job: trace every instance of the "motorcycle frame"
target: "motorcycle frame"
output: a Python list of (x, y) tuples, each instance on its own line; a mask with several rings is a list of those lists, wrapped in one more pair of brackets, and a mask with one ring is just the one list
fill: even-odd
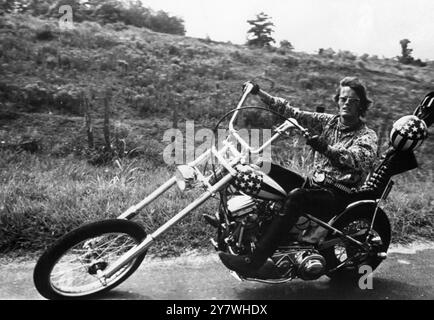
[[(213, 197), (231, 181), (238, 172), (233, 168), (237, 164), (244, 164), (248, 158), (249, 154), (258, 154), (262, 151), (287, 130), (292, 127), (298, 128), (303, 134), (307, 134), (307, 130), (301, 126), (293, 119), (289, 118), (277, 128), (275, 130), (276, 133), (260, 147), (256, 149), (252, 148), (248, 144), (237, 132), (233, 124), (242, 106), (253, 87), (251, 84), (247, 84), (235, 111), (229, 123), (229, 135), (223, 142), (223, 146), (219, 151), (213, 146), (187, 165), (194, 170), (198, 180), (207, 189), (198, 198), (180, 211), (151, 234), (147, 234), (146, 238), (139, 244), (128, 251), (105, 270), (98, 273), (98, 277), (102, 283), (104, 283), (124, 266), (146, 251), (156, 239), (164, 233), (211, 197)], [(137, 204), (132, 206), (116, 218), (123, 219), (129, 220), (136, 216), (141, 210), (175, 185), (177, 180), (176, 176), (175, 175)], [(213, 185), (209, 183), (214, 176), (214, 174), (205, 177), (197, 167), (200, 164), (216, 157), (220, 164), (229, 172)], [(333, 233), (348, 240), (366, 250), (366, 245), (351, 237), (343, 233), (329, 224), (307, 213), (305, 216)], [(241, 144), (241, 153), (230, 140), (231, 135)], [(228, 160), (224, 157), (227, 152), (231, 153), (232, 158)]]
[[(111, 277), (125, 265), (129, 263), (135, 258), (145, 252), (157, 238), (186, 216), (192, 211), (218, 192), (230, 182), (237, 173), (233, 167), (237, 164), (245, 162), (249, 154), (258, 154), (280, 136), (284, 132), (289, 128), (295, 126), (291, 121), (286, 121), (277, 128), (275, 134), (259, 148), (255, 149), (251, 148), (242, 138), (234, 128), (233, 124), (237, 116), (239, 111), (253, 87), (250, 83), (246, 87), (229, 124), (229, 136), (223, 143), (223, 148), (218, 150), (213, 146), (187, 165), (194, 169), (199, 181), (203, 184), (207, 190), (194, 201), (177, 213), (169, 220), (152, 233), (147, 235), (145, 239), (138, 245), (132, 248), (105, 270), (99, 273), (99, 278), (104, 282), (103, 280)], [(117, 218), (130, 220), (139, 213), (139, 211), (148, 205), (176, 184), (176, 176), (173, 176), (167, 181), (144, 199), (137, 204), (130, 207)], [(229, 173), (220, 179), (216, 184), (212, 185), (209, 182), (214, 175), (214, 173), (205, 178), (196, 166), (212, 158), (214, 156)], [(235, 138), (241, 145), (242, 150), (239, 152), (235, 145), (229, 141), (231, 136)], [(231, 161), (227, 161), (224, 156), (228, 152), (232, 153)]]

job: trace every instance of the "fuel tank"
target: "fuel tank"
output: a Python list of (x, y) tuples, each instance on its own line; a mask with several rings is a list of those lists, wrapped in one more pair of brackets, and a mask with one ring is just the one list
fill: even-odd
[(266, 174), (261, 171), (250, 165), (241, 165), (234, 166), (237, 173), (233, 182), (232, 185), (235, 189), (245, 194), (253, 197), (262, 199), (267, 200), (279, 200), (284, 199), (287, 195), (286, 191), (275, 181), (270, 177)]

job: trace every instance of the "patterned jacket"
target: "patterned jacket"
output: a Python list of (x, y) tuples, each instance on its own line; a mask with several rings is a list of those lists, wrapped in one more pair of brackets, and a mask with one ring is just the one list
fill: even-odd
[(356, 127), (349, 128), (344, 126), (340, 121), (339, 115), (302, 111), (297, 108), (292, 107), (284, 98), (270, 97), (261, 99), (267, 104), (269, 108), (287, 117), (295, 118), (301, 125), (305, 127), (313, 134), (318, 134), (328, 142), (329, 146), (327, 150), (324, 154), (317, 154), (315, 158), (314, 164), (316, 172), (323, 172), (332, 178), (349, 187), (360, 187), (365, 180), (368, 173), (372, 170), (375, 163), (377, 152), (377, 136), (375, 132), (367, 127), (365, 123), (361, 121)]

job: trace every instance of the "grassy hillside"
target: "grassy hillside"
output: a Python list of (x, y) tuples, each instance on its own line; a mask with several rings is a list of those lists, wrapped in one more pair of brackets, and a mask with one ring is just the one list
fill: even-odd
[[(404, 115), (410, 114), (427, 91), (433, 90), (434, 62), (423, 68), (403, 65), (394, 60), (363, 56), (359, 57), (345, 51), (332, 55), (312, 55), (281, 50), (250, 49), (242, 46), (174, 35), (162, 34), (117, 23), (101, 26), (94, 22), (77, 23), (74, 30), (59, 30), (56, 20), (44, 20), (24, 15), (5, 15), (0, 18), (0, 139), (7, 145), (34, 139), (43, 147), (36, 155), (0, 151), (1, 186), (0, 191), (0, 251), (42, 248), (52, 239), (84, 221), (114, 215), (141, 198), (171, 174), (163, 161), (163, 133), (176, 122), (182, 130), (185, 120), (194, 120), (197, 127), (210, 127), (226, 112), (235, 107), (244, 81), (254, 79), (271, 93), (288, 98), (296, 106), (309, 110), (325, 105), (327, 113), (336, 110), (331, 99), (338, 81), (345, 76), (354, 75), (364, 80), (375, 103), (366, 120), (382, 139), (383, 147), (387, 144), (387, 134), (393, 122)], [(433, 179), (433, 139), (429, 138), (417, 152), (421, 168), (399, 178), (390, 205), (394, 227), (394, 240), (405, 240), (418, 235), (428, 236), (433, 225), (433, 197), (429, 192)], [(123, 167), (141, 169), (140, 174), (134, 175), (111, 165), (97, 169), (86, 162), (86, 134), (83, 97), (89, 100), (97, 146), (103, 143), (102, 131), (104, 100), (110, 97), (112, 135), (125, 138), (128, 149), (141, 148), (141, 158), (124, 159)], [(179, 239), (188, 240), (193, 247), (204, 247), (212, 231), (197, 224), (198, 214), (184, 223), (195, 233), (169, 238), (166, 247), (183, 245)], [(184, 202), (177, 201), (167, 207), (156, 205), (142, 223), (154, 226), (163, 217), (170, 214)], [(260, 120), (256, 112), (249, 112), (244, 124), (252, 126), (267, 126), (271, 122)], [(277, 161), (289, 166), (301, 163), (288, 161), (283, 152), (275, 152)], [(284, 151), (289, 145), (281, 144), (275, 150)], [(252, 98), (248, 105), (261, 105)], [(203, 210), (215, 210), (211, 204)], [(183, 233), (177, 228), (174, 235)]]

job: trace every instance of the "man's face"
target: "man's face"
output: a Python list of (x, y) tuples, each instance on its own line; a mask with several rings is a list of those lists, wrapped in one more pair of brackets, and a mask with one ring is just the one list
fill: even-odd
[(340, 115), (342, 119), (346, 122), (351, 123), (356, 122), (359, 118), (360, 99), (358, 97), (355, 91), (349, 87), (343, 86), (340, 90), (339, 100), (338, 100)]

